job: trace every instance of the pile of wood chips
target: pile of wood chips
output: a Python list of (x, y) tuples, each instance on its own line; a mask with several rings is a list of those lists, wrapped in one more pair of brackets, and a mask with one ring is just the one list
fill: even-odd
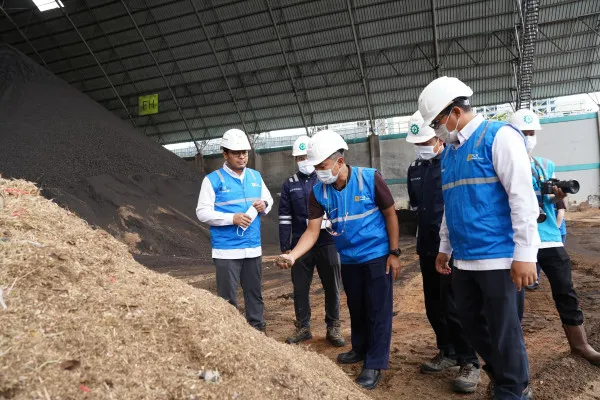
[(20, 180), (8, 180), (0, 179), (0, 283), (0, 398), (13, 399), (287, 399), (359, 399), (368, 397), (331, 361), (319, 354), (277, 342), (254, 330), (232, 306), (208, 292), (194, 288), (174, 278), (152, 272), (134, 261), (126, 246), (102, 230), (95, 230), (75, 215), (42, 197), (34, 184)]

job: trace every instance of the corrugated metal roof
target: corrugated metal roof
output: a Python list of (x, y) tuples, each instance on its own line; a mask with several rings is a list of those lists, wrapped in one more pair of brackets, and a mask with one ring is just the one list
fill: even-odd
[[(60, 10), (42, 13), (33, 8), (6, 10), (46, 61), (50, 70), (126, 120), (131, 113), (139, 128), (163, 144), (191, 139), (168, 89), (173, 91), (195, 138), (217, 137), (230, 127), (243, 127), (234, 100), (248, 130), (271, 130), (302, 126), (298, 102), (309, 123), (323, 124), (369, 118), (367, 108), (347, 0), (131, 0), (125, 1), (167, 80), (167, 85), (120, 0), (62, 0), (68, 13), (102, 65), (127, 107), (126, 112), (93, 58)], [(435, 75), (434, 39), (430, 1), (350, 0), (361, 57), (375, 118), (413, 114), (420, 91)], [(440, 72), (463, 79), (476, 90), (472, 102), (483, 105), (512, 101), (515, 89), (513, 66), (518, 53), (514, 43), (515, 24), (518, 20), (515, 1), (479, 0), (436, 0)], [(596, 53), (600, 42), (600, 0), (541, 0), (533, 95), (537, 98), (591, 91), (593, 85), (600, 89), (600, 60)], [(0, 34), (5, 40), (36, 60), (34, 52), (7, 20), (1, 19)], [(159, 93), (160, 113), (152, 118), (137, 116), (138, 95)]]

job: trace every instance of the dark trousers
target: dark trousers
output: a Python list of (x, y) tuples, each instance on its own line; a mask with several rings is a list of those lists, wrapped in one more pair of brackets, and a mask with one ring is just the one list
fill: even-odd
[(457, 308), (464, 331), (470, 342), (486, 363), (485, 369), (493, 376), (495, 384), (495, 398), (500, 400), (511, 399), (521, 399), (523, 391), (529, 383), (529, 368), (522, 330), (517, 311), (517, 300), (516, 287), (512, 281), (509, 270), (471, 271), (455, 269), (453, 273), (453, 286)]
[(351, 320), (351, 337), (352, 349), (361, 354), (365, 354), (364, 368), (372, 369), (388, 369), (391, 340), (393, 304), (393, 282), (392, 273), (386, 274), (387, 255), (361, 264), (342, 264), (341, 273)]
[(562, 323), (566, 325), (581, 325), (584, 321), (583, 313), (579, 306), (578, 298), (573, 286), (571, 270), (572, 267), (570, 258), (564, 247), (553, 247), (551, 248), (540, 248), (538, 251), (538, 262), (546, 276), (550, 284), (553, 298)]
[(516, 292), (517, 312), (519, 319), (519, 321), (522, 321), (524, 313), (525, 290), (523, 287), (522, 290)]
[(261, 277), (262, 275), (262, 257), (255, 258), (233, 259), (213, 259), (216, 269), (216, 274), (217, 292), (218, 296), (226, 300), (235, 307), (238, 308), (237, 297), (237, 293), (238, 283), (242, 286), (245, 305), (245, 312), (248, 323), (256, 328), (265, 326), (264, 315), (264, 305), (262, 297)]
[(461, 366), (470, 363), (479, 368), (479, 362), (475, 351), (464, 334), (457, 311), (452, 286), (452, 275), (443, 275), (438, 273), (435, 268), (436, 256), (420, 256), (419, 259), (422, 276), (426, 314), (435, 334), (437, 347), (448, 357), (455, 358)]
[(339, 321), (340, 304), (339, 293), (339, 289), (341, 277), (339, 258), (334, 244), (325, 246), (315, 247), (302, 257), (296, 261), (291, 270), (291, 274), (293, 286), (294, 305), (296, 320), (299, 327), (309, 327), (311, 319), (311, 310), (309, 296), (310, 288), (314, 273), (315, 265), (325, 294), (325, 321), (328, 327), (332, 327), (333, 323)]

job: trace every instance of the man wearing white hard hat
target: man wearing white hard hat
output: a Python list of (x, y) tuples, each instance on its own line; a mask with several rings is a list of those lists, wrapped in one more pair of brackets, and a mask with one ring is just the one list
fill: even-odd
[[(431, 82), (420, 94), (418, 104), (424, 120), (423, 126), (430, 126), (447, 145), (442, 157), (442, 187), (446, 214), (440, 229), (440, 251), (436, 260), (436, 268), (441, 274), (453, 274), (452, 284), (457, 308), (464, 331), (470, 342), (485, 362), (484, 370), (490, 374), (494, 400), (529, 398), (529, 366), (518, 311), (518, 291), (535, 281), (537, 252), (540, 242), (537, 226), (538, 206), (531, 182), (530, 166), (523, 134), (516, 128), (502, 122), (487, 121), (472, 111), (470, 101), (473, 91), (457, 78), (441, 77)], [(449, 267), (450, 255), (454, 256), (454, 270)]]
[[(345, 345), (345, 340), (341, 330), (339, 317), (340, 307), (339, 290), (341, 277), (339, 258), (332, 237), (322, 228), (319, 237), (313, 248), (302, 257), (298, 259), (291, 269), (291, 275), (292, 279), (296, 330), (294, 334), (286, 339), (286, 343), (299, 343), (303, 341), (313, 339), (310, 327), (311, 313), (309, 296), (310, 288), (316, 266), (319, 277), (324, 291), (325, 305), (326, 338), (333, 346), (340, 347)], [(282, 184), (279, 206), (279, 232), (280, 246), (282, 253), (288, 253), (295, 247), (308, 225), (308, 201), (313, 187), (318, 181), (314, 166), (307, 162), (307, 148), (310, 138), (306, 136), (301, 136), (293, 143), (292, 154), (299, 170)]]
[(564, 247), (560, 230), (560, 224), (556, 221), (555, 203), (567, 197), (563, 190), (556, 186), (551, 180), (555, 178), (555, 164), (551, 160), (541, 157), (532, 157), (531, 153), (537, 143), (536, 132), (542, 129), (537, 115), (532, 110), (522, 109), (512, 115), (510, 122), (521, 130), (526, 137), (528, 150), (531, 158), (531, 174), (534, 187), (543, 217), (539, 219), (538, 228), (540, 237), (542, 242), (537, 255), (538, 264), (544, 272), (550, 283), (553, 298), (572, 352), (582, 357), (595, 365), (600, 365), (600, 354), (589, 345), (584, 325), (584, 316), (582, 311), (579, 307), (579, 301), (573, 285), (571, 273), (572, 266), (570, 258)]
[(438, 373), (458, 365), (460, 369), (453, 383), (453, 390), (462, 393), (473, 393), (478, 385), (480, 374), (480, 364), (476, 353), (465, 336), (457, 312), (451, 282), (452, 276), (437, 273), (435, 264), (440, 242), (439, 233), (444, 211), (441, 178), (441, 154), (444, 149), (444, 143), (429, 126), (423, 126), (423, 118), (418, 110), (412, 116), (409, 123), (409, 131), (406, 138), (407, 142), (413, 144), (418, 158), (410, 164), (407, 174), (407, 187), (411, 208), (417, 212), (418, 229), (417, 246), (422, 277), (426, 314), (436, 336), (436, 343), (439, 353), (429, 361), (420, 365), (421, 372), (428, 374)]
[(314, 165), (320, 182), (315, 185), (309, 200), (309, 223), (307, 229), (291, 252), (280, 256), (280, 261), (292, 265), (301, 257), (312, 249), (320, 235), (324, 212), (328, 218), (327, 232), (332, 235), (342, 263), (341, 273), (351, 320), (351, 334), (352, 350), (338, 355), (338, 362), (344, 364), (363, 362), (363, 368), (355, 382), (367, 389), (375, 389), (381, 377), (381, 371), (388, 368), (391, 339), (393, 294), (393, 282), (397, 277), (400, 269), (399, 228), (392, 195), (380, 173), (373, 168), (353, 167), (345, 163), (344, 152), (349, 149), (342, 137), (334, 131), (324, 129), (311, 138), (307, 151), (309, 164)]
[(221, 143), (222, 153), (225, 160), (223, 167), (207, 175), (202, 182), (196, 213), (199, 220), (210, 225), (212, 256), (216, 268), (217, 294), (237, 308), (237, 288), (241, 282), (243, 292), (246, 318), (249, 324), (260, 331), (265, 332), (264, 308), (261, 285), (262, 267), (262, 256), (260, 222), (260, 216), (268, 214), (274, 201), (259, 172), (246, 167), (251, 147), (246, 134), (238, 129), (230, 129), (224, 133)]

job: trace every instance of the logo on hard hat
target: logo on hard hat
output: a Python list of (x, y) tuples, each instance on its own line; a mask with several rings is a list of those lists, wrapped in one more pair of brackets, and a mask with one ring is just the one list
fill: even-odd
[(412, 126), (411, 124), (410, 130), (412, 134), (417, 135), (419, 132), (419, 126), (415, 124), (413, 124)]
[(299, 149), (303, 151), (304, 149), (305, 151), (306, 147), (305, 143), (300, 143), (299, 145)]
[(525, 115), (523, 119), (525, 123), (530, 124), (533, 122), (533, 117), (530, 115)]

